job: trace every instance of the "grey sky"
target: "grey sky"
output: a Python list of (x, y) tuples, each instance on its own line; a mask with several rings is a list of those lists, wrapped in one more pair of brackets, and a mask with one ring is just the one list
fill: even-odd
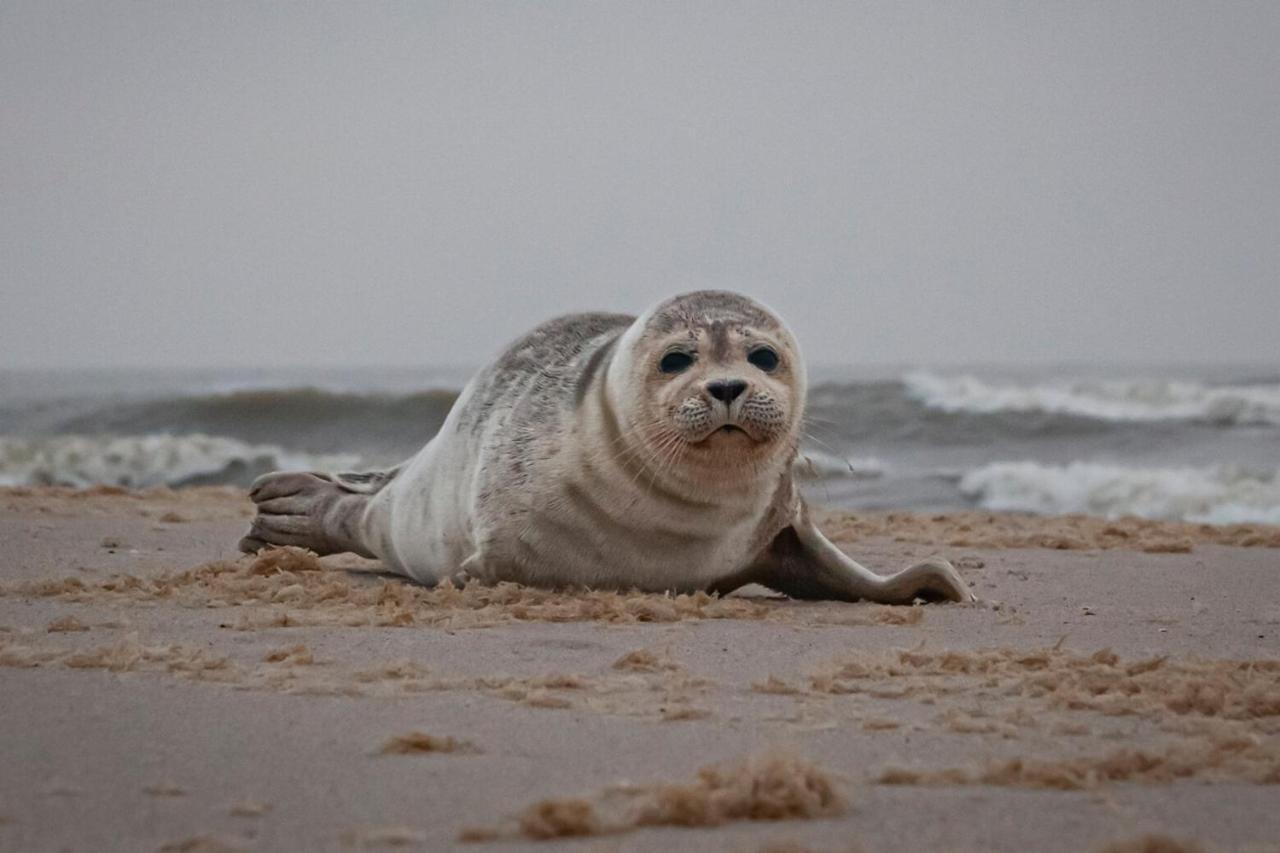
[(0, 2), (0, 366), (474, 363), (538, 319), (578, 309), (637, 310), (657, 296), (700, 285), (738, 289), (763, 297), (794, 324), (812, 362), (1280, 361), (1280, 3), (880, 3), (376, 4)]

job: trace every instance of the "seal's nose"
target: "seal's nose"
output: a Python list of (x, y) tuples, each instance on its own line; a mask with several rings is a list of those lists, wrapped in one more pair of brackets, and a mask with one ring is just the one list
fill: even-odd
[(730, 379), (728, 380), (714, 380), (707, 382), (705, 387), (708, 394), (714, 398), (728, 404), (741, 395), (747, 389), (747, 382), (739, 379)]

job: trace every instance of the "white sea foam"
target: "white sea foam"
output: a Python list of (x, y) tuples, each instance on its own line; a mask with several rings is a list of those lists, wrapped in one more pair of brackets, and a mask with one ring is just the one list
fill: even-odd
[(105, 484), (138, 487), (185, 484), (197, 480), (219, 482), (279, 469), (338, 470), (351, 467), (358, 459), (350, 455), (319, 455), (287, 451), (275, 445), (254, 445), (223, 437), (192, 434), (188, 435), (104, 436), (47, 436), (34, 438), (0, 437), (0, 485), (56, 485), (83, 486)]
[(991, 383), (970, 375), (946, 377), (920, 370), (904, 377), (907, 395), (929, 407), (945, 411), (982, 413), (1017, 412), (1063, 414), (1117, 421), (1189, 420), (1228, 425), (1280, 425), (1280, 385), (1270, 384), (1217, 386), (1188, 381), (1150, 380), (1066, 380), (1035, 384)]
[(1022, 511), (1045, 514), (1080, 513), (1110, 517), (1129, 515), (1159, 519), (1176, 519), (1217, 524), (1248, 523), (1280, 524), (1280, 471), (1258, 472), (1230, 466), (1167, 468), (1134, 468), (1082, 462), (1062, 466), (1044, 465), (1033, 462), (1000, 462), (972, 470), (959, 482), (961, 491), (980, 502), (983, 507), (996, 511)]

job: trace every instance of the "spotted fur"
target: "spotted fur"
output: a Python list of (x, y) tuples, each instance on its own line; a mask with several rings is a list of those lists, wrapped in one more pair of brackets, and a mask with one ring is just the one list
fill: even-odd
[[(811, 526), (791, 473), (797, 451), (805, 397), (805, 373), (800, 349), (778, 316), (747, 297), (723, 291), (700, 291), (666, 299), (637, 318), (618, 314), (576, 314), (547, 321), (513, 343), (466, 386), (438, 434), (415, 457), (393, 471), (364, 474), (274, 474), (261, 479), (251, 494), (260, 511), (241, 546), (250, 551), (269, 543), (302, 545), (323, 552), (347, 550), (380, 558), (389, 568), (428, 584), (471, 577), (536, 585), (722, 591), (756, 580), (799, 595), (890, 600), (932, 590), (958, 598), (961, 581), (937, 568), (882, 579), (848, 560)], [(673, 347), (691, 355), (684, 370), (662, 370), (662, 356)], [(750, 363), (749, 353), (766, 345), (780, 356), (767, 371)]]

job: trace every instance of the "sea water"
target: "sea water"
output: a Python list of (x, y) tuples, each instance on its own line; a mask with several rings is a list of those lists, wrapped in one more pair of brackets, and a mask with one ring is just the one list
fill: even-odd
[[(812, 370), (803, 448), (806, 491), (817, 502), (853, 509), (943, 510), (960, 508), (1197, 520), (1213, 523), (1280, 522), (1280, 367), (1160, 368), (1040, 368), (860, 369), (821, 365)], [(281, 469), (343, 470), (386, 467), (412, 455), (439, 429), (471, 368), (0, 371), (0, 485), (245, 485), (262, 472)]]

